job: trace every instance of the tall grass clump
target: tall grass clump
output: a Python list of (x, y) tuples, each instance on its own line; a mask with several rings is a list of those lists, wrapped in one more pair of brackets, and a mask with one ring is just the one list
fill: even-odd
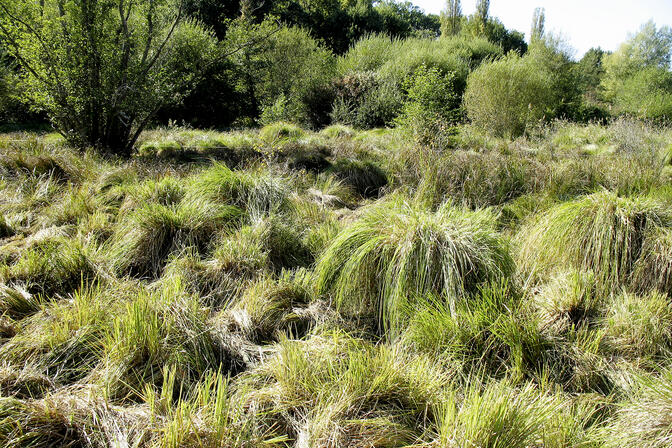
[(534, 445), (546, 435), (547, 421), (557, 413), (563, 403), (540, 391), (531, 383), (527, 383), (521, 387), (516, 388), (504, 381), (480, 384), (476, 379), (472, 379), (461, 397), (454, 391), (448, 395), (448, 398), (436, 407), (437, 423), (437, 446), (526, 448)]
[(5, 266), (0, 266), (0, 282), (12, 287), (17, 285), (23, 288), (30, 294), (41, 294), (48, 297), (56, 295), (64, 295), (76, 289), (96, 276), (97, 269), (93, 259), (95, 254), (93, 249), (74, 239), (59, 237), (46, 240), (23, 251), (20, 257), (15, 263)]
[(627, 399), (621, 403), (614, 418), (609, 422), (602, 434), (603, 445), (609, 448), (659, 448), (668, 447), (672, 441), (672, 372), (668, 368), (656, 377), (639, 375)]
[(642, 252), (644, 252), (635, 265), (633, 275), (633, 286), (638, 292), (645, 293), (652, 290), (656, 290), (663, 294), (672, 295), (672, 231), (668, 229), (658, 229), (646, 239)]
[(380, 329), (396, 328), (400, 324), (402, 305), (420, 294), (443, 294), (453, 303), (470, 296), (484, 282), (508, 278), (514, 269), (506, 243), (496, 231), (495, 216), (488, 210), (468, 211), (447, 202), (435, 212), (427, 210), (399, 195), (366, 209), (362, 217), (340, 233), (322, 255), (316, 267), (317, 283), (319, 292), (332, 294), (338, 306), (376, 314)]
[(164, 380), (164, 366), (176, 366), (173, 395), (179, 396), (180, 390), (187, 393), (204, 374), (218, 371), (236, 373), (242, 365), (242, 361), (209, 324), (209, 314), (205, 313), (200, 302), (195, 298), (184, 294), (179, 282), (167, 286), (153, 293), (142, 292), (132, 301), (128, 301), (116, 315), (104, 338), (102, 346), (103, 361), (90, 376), (92, 381), (105, 387), (106, 395), (115, 400), (137, 400), (147, 387), (160, 388)]
[(672, 352), (672, 305), (669, 298), (656, 292), (652, 292), (644, 296), (627, 293), (621, 294), (614, 297), (603, 319), (603, 325), (605, 329), (605, 338), (613, 352), (631, 359), (638, 359), (655, 365), (666, 360)]
[(572, 201), (560, 204), (543, 213), (520, 230), (521, 239), (520, 264), (524, 272), (534, 275), (548, 274), (556, 269), (569, 267), (593, 272), (600, 287), (607, 291), (628, 281), (636, 262), (642, 254), (642, 249), (650, 232), (669, 223), (669, 214), (660, 204), (645, 198), (624, 198), (610, 192), (600, 192)]
[(364, 197), (377, 197), (388, 183), (388, 179), (386, 174), (379, 166), (372, 162), (353, 159), (339, 159), (329, 168), (328, 172), (348, 186), (352, 187), (357, 193)]
[(471, 300), (459, 302), (451, 310), (443, 297), (424, 297), (422, 303), (409, 303), (411, 316), (400, 340), (402, 346), (411, 351), (425, 354), (456, 371), (461, 371), (466, 377), (477, 371), (491, 378), (523, 378), (532, 374), (542, 365), (544, 352), (548, 346), (537, 326), (537, 320), (525, 313), (520, 298), (507, 282), (483, 285)]
[(305, 341), (282, 340), (275, 355), (252, 371), (244, 373), (239, 386), (245, 385), (248, 392), (239, 398), (259, 410), (267, 426), (274, 427), (281, 434), (289, 434), (296, 446), (367, 447), (373, 446), (389, 448), (420, 443), (425, 429), (431, 426), (432, 408), (441, 400), (440, 389), (450, 377), (425, 357), (409, 357), (390, 346), (374, 345), (340, 331), (332, 331), (318, 334)]
[(305, 136), (305, 132), (300, 127), (290, 123), (281, 122), (265, 125), (260, 131), (259, 136), (263, 142), (272, 145), (291, 140), (295, 141)]
[(270, 172), (260, 170), (242, 171), (233, 171), (224, 164), (216, 163), (213, 166), (194, 176), (191, 180), (190, 195), (196, 198), (203, 197), (219, 202), (243, 208), (252, 219), (262, 218), (280, 210), (287, 204), (288, 188), (289, 179), (272, 175)]
[(118, 224), (109, 253), (113, 270), (118, 273), (144, 277), (157, 277), (163, 269), (169, 254), (194, 246), (199, 251), (204, 251), (211, 238), (219, 231), (231, 228), (241, 217), (241, 211), (237, 207), (219, 204), (208, 200), (188, 197), (175, 205), (167, 206), (154, 203), (147, 204), (135, 211)]
[(23, 322), (19, 332), (9, 341), (0, 347), (0, 357), (18, 370), (20, 366), (29, 366), (40, 374), (46, 375), (50, 382), (58, 385), (69, 384), (82, 379), (93, 370), (101, 359), (104, 338), (112, 322), (112, 317), (119, 308), (119, 298), (109, 292), (106, 286), (97, 284), (92, 286), (88, 286), (72, 294), (69, 299), (53, 303), (44, 307), (44, 312), (33, 316)]

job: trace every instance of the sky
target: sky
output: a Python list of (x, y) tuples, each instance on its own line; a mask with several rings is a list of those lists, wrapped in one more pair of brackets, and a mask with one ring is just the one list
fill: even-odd
[[(633, 33), (637, 32), (642, 24), (652, 19), (659, 27), (663, 25), (672, 26), (672, 0), (498, 0), (490, 0), (490, 15), (499, 18), (507, 28), (524, 32), (528, 40), (534, 8), (539, 7), (546, 8), (546, 30), (559, 34), (576, 50), (575, 57), (579, 58), (590, 48), (599, 46), (603, 49), (613, 51)], [(445, 0), (410, 0), (428, 13), (439, 13), (445, 6)], [(476, 0), (461, 0), (463, 14), (468, 15), (474, 13)]]

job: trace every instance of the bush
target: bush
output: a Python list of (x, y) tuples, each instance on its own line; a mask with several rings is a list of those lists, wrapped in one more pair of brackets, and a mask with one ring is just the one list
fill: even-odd
[(425, 294), (444, 294), (451, 303), (465, 299), (477, 291), (477, 287), (484, 282), (506, 278), (512, 274), (513, 264), (505, 243), (495, 230), (495, 218), (492, 213), (484, 210), (472, 212), (461, 209), (448, 203), (443, 205), (435, 212), (424, 210), (399, 195), (368, 209), (360, 219), (342, 231), (321, 256), (316, 268), (318, 290), (323, 293), (331, 293), (339, 307), (377, 315), (379, 329), (398, 331), (402, 321), (402, 314), (405, 304)]
[(405, 81), (404, 88), (407, 92), (407, 100), (400, 115), (396, 120), (396, 124), (411, 134), (419, 144), (434, 147), (444, 148), (447, 142), (445, 140), (454, 133), (453, 126), (459, 119), (459, 113), (460, 99), (454, 88), (454, 73), (441, 73), (437, 67), (429, 68), (423, 65)]
[(549, 113), (553, 108), (555, 99), (551, 74), (533, 59), (512, 53), (501, 59), (481, 66), (469, 75), (464, 98), (464, 103), (467, 115), (473, 123), (496, 136), (514, 137), (524, 134), (528, 128), (544, 118), (549, 118)]
[(672, 118), (672, 72), (655, 67), (642, 70), (624, 80), (614, 94), (614, 104), (617, 111), (623, 114), (632, 115), (644, 119), (664, 120)]
[(386, 126), (391, 123), (400, 111), (403, 101), (403, 97), (398, 86), (382, 78), (374, 72), (356, 72), (345, 76), (335, 82), (335, 99), (331, 117), (334, 122), (344, 124), (362, 129)]

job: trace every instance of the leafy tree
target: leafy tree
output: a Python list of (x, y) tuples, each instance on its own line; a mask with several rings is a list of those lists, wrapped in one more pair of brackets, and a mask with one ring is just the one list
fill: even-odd
[(670, 116), (670, 110), (664, 105), (669, 103), (667, 97), (672, 95), (672, 91), (669, 81), (672, 57), (672, 28), (665, 26), (657, 28), (654, 22), (650, 21), (642, 26), (639, 32), (623, 43), (615, 53), (604, 57), (603, 65), (605, 72), (602, 83), (606, 99), (613, 102), (618, 112), (634, 114), (644, 118), (659, 118)]
[(407, 100), (404, 105), (402, 113), (396, 120), (397, 125), (411, 133), (415, 140), (420, 144), (439, 147), (444, 146), (446, 138), (453, 134), (454, 125), (460, 120), (460, 97), (454, 86), (455, 74), (451, 72), (443, 74), (437, 67), (429, 68), (422, 64), (404, 83), (404, 88), (407, 93)]
[(443, 37), (456, 35), (460, 32), (462, 19), (461, 0), (447, 0), (446, 9), (441, 15), (441, 34)]
[(477, 0), (476, 9), (476, 17), (484, 24), (488, 22), (489, 16), (490, 0)]
[(463, 22), (461, 34), (467, 37), (474, 38), (485, 38), (491, 42), (500, 46), (504, 52), (515, 51), (522, 55), (527, 51), (527, 45), (525, 42), (523, 33), (513, 30), (508, 30), (498, 18), (490, 18), (483, 22), (481, 17), (475, 14), (471, 16)]
[(22, 87), (24, 96), (36, 107), (46, 111), (53, 124), (71, 143), (80, 147), (91, 146), (128, 156), (139, 134), (163, 104), (181, 100), (206, 59), (214, 55), (216, 47), (213, 36), (193, 21), (184, 20), (183, 5), (172, 0), (146, 0), (113, 2), (109, 0), (76, 0), (65, 3), (57, 0), (0, 0), (0, 35), (8, 44), (10, 51), (22, 68)]
[(547, 112), (547, 118), (554, 117), (572, 119), (577, 115), (581, 106), (581, 92), (574, 68), (576, 64), (573, 60), (573, 50), (559, 37), (550, 33), (531, 44), (526, 58), (531, 59), (531, 63), (550, 75), (550, 81), (554, 96), (552, 106)]
[(545, 27), (545, 8), (536, 8), (533, 15), (533, 19), (531, 33), (531, 42), (536, 42), (540, 40), (544, 37)]
[(232, 49), (243, 48), (230, 56), (229, 61), (233, 64), (237, 90), (243, 93), (251, 104), (251, 117), (256, 118), (266, 109), (272, 109), (274, 117), (280, 113), (279, 108), (284, 109), (285, 119), (306, 124), (314, 124), (313, 120), (321, 121), (316, 116), (321, 114), (325, 120), (330, 108), (330, 98), (323, 102), (320, 97), (335, 75), (335, 60), (331, 52), (320, 45), (306, 30), (296, 27), (282, 26), (273, 21), (268, 20), (258, 24), (253, 24), (243, 20), (239, 20), (230, 27), (225, 46)]

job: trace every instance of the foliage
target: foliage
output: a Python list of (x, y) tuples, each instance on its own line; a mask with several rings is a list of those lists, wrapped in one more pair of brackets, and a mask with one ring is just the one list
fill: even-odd
[(502, 59), (483, 65), (470, 74), (464, 98), (465, 109), (468, 117), (476, 125), (497, 136), (515, 137), (524, 134), (529, 126), (534, 126), (538, 121), (548, 117), (555, 105), (555, 94), (553, 87), (552, 74), (531, 57), (521, 57), (513, 52)]
[(46, 111), (55, 127), (73, 144), (80, 147), (93, 146), (128, 156), (140, 133), (163, 103), (177, 100), (186, 91), (208, 59), (214, 56), (215, 44), (212, 35), (195, 22), (184, 20), (182, 6), (178, 3), (167, 0), (159, 2), (123, 3), (117, 7), (108, 2), (77, 1), (62, 6), (56, 2), (3, 2), (0, 8), (0, 34), (23, 69), (22, 76), (23, 93), (34, 106)]
[(642, 26), (640, 31), (620, 46), (618, 50), (604, 59), (605, 76), (602, 83), (607, 99), (613, 100), (618, 112), (631, 114), (644, 118), (662, 118), (670, 115), (670, 102), (669, 98), (672, 93), (672, 85), (670, 79), (670, 63), (672, 52), (672, 30), (668, 27), (657, 28), (652, 20)]
[(404, 84), (407, 96), (403, 111), (396, 121), (397, 125), (408, 130), (419, 144), (432, 147), (439, 146), (442, 139), (451, 134), (450, 126), (459, 120), (459, 108), (460, 104), (459, 97), (454, 88), (454, 75), (451, 73), (443, 74), (436, 67), (429, 69), (422, 65)]

